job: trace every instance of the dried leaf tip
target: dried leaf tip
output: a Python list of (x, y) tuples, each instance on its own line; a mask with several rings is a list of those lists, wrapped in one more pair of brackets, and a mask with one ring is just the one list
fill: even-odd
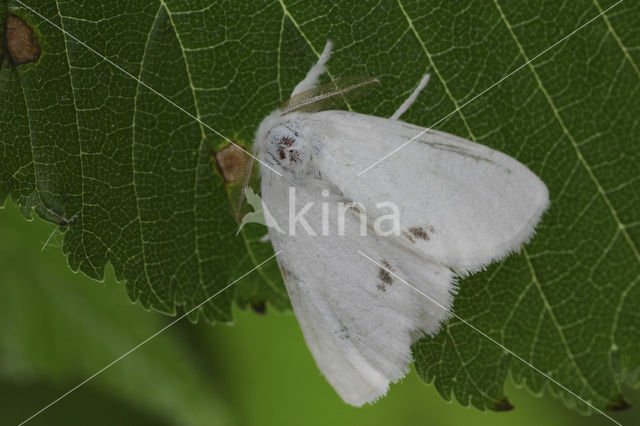
[(618, 394), (610, 401), (606, 405), (605, 409), (609, 411), (623, 411), (629, 409), (632, 405), (626, 400), (622, 394)]
[(494, 411), (502, 412), (514, 410), (514, 407), (507, 398), (508, 397), (503, 397), (502, 399), (495, 401), (491, 409)]

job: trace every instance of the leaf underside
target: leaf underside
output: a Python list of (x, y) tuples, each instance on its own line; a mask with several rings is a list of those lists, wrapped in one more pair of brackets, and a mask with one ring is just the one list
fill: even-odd
[[(356, 2), (345, 8), (323, 2), (243, 1), (225, 2), (128, 0), (95, 2), (26, 0), (33, 12), (15, 2), (3, 2), (2, 22), (15, 15), (30, 31), (19, 34), (2, 25), (0, 84), (0, 205), (9, 197), (28, 217), (34, 212), (65, 231), (63, 249), (71, 268), (99, 280), (110, 262), (132, 298), (146, 307), (169, 313), (193, 308), (273, 254), (270, 245), (258, 242), (265, 229), (250, 224), (237, 237), (230, 199), (238, 184), (225, 182), (212, 154), (228, 145), (212, 128), (247, 147), (261, 118), (280, 105), (316, 59), (328, 38), (337, 46), (329, 66), (330, 76), (373, 75), (382, 81), (368, 95), (348, 105), (355, 111), (389, 117), (427, 71), (432, 77), (429, 86), (403, 118), (426, 127), (464, 106), (435, 127), (505, 152), (527, 165), (550, 187), (551, 205), (533, 241), (518, 255), (462, 281), (454, 312), (599, 409), (623, 408), (622, 385), (640, 386), (640, 235), (638, 171), (640, 118), (640, 4), (626, 0), (530, 63), (539, 54), (615, 3), (609, 0), (549, 1), (426, 2), (422, 1)], [(415, 366), (422, 380), (433, 383), (443, 396), (483, 409), (510, 410), (502, 388), (507, 375), (537, 393), (547, 388), (569, 405), (585, 411), (588, 406), (457, 319), (450, 320), (435, 338), (425, 337), (414, 345)], [(202, 306), (199, 310), (209, 321), (232, 321), (231, 304), (290, 308), (277, 266), (272, 260)], [(521, 69), (471, 103), (465, 103), (522, 65)], [(20, 47), (40, 54), (22, 63), (17, 60)]]

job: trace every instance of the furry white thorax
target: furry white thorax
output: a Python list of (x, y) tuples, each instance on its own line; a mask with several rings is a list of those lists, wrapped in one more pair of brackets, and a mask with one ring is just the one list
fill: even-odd
[(280, 110), (276, 110), (265, 118), (259, 127), (255, 138), (257, 150), (260, 159), (277, 171), (291, 180), (296, 180), (313, 173), (312, 163), (314, 154), (318, 152), (319, 141), (314, 139), (308, 134), (302, 121), (296, 120), (300, 113), (293, 113), (285, 116), (281, 114)]

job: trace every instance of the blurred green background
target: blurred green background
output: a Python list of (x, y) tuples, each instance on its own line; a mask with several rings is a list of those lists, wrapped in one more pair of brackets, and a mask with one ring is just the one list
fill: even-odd
[[(569, 410), (548, 394), (537, 397), (508, 383), (506, 393), (516, 409), (507, 413), (482, 412), (443, 400), (432, 386), (422, 384), (413, 371), (401, 383), (393, 385), (387, 396), (374, 405), (356, 408), (344, 404), (322, 377), (306, 347), (294, 316), (271, 311), (262, 316), (250, 311), (236, 310), (236, 323), (231, 326), (181, 321), (30, 421), (31, 425), (110, 425), (115, 424), (156, 425), (352, 425), (356, 424), (379, 425), (605, 425), (614, 423), (597, 414), (587, 417)], [(129, 301), (122, 284), (116, 282), (112, 270), (100, 284), (70, 271), (60, 250), (61, 234), (57, 233), (43, 252), (42, 247), (54, 225), (37, 220), (28, 223), (10, 202), (0, 213), (0, 416), (2, 425), (18, 424), (170, 322), (171, 318), (147, 311)], [(626, 412), (608, 413), (624, 425), (639, 424), (640, 412), (633, 407)], [(626, 395), (632, 404), (640, 400), (640, 392), (627, 391)]]

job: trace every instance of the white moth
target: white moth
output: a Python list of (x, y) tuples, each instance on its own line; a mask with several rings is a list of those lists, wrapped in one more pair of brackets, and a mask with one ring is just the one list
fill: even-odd
[[(302, 113), (344, 89), (315, 88), (332, 49), (329, 41), (319, 60), (293, 91), (291, 100), (263, 120), (256, 133), (254, 148), (261, 162), (262, 200), (276, 222), (294, 225), (287, 233), (270, 226), (269, 232), (287, 288), (307, 344), (324, 376), (347, 403), (358, 406), (384, 396), (390, 383), (400, 380), (407, 372), (412, 358), (410, 344), (425, 334), (434, 335), (449, 315), (457, 279), (515, 252), (534, 235), (534, 228), (549, 204), (547, 186), (526, 167), (509, 156), (451, 134), (425, 129), (398, 120), (425, 86), (428, 76), (390, 119), (337, 110)], [(371, 231), (363, 235), (362, 216), (369, 220), (364, 231), (372, 229), (373, 213), (378, 211), (381, 203), (398, 206), (401, 230), (391, 235)], [(342, 234), (329, 227), (325, 217), (332, 212), (343, 213)], [(362, 171), (419, 133), (417, 138), (361, 176), (357, 176)], [(396, 279), (397, 275), (440, 304), (436, 305)], [(321, 204), (322, 208), (306, 208), (310, 203)], [(295, 209), (304, 222), (291, 215)], [(364, 257), (362, 252), (380, 265)]]

